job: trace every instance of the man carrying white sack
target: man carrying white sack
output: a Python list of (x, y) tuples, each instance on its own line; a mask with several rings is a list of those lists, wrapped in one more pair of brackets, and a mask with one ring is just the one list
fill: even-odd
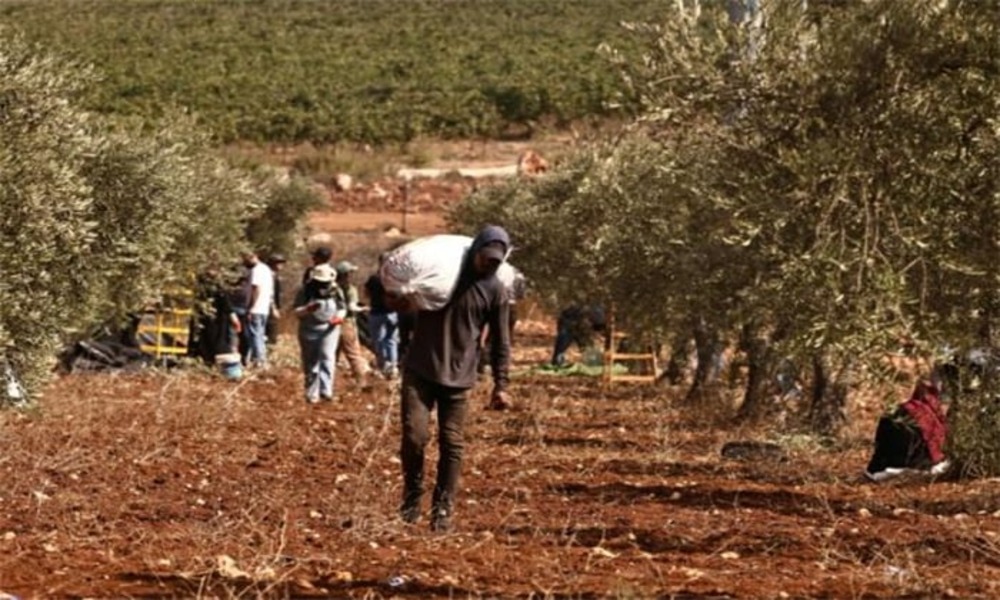
[(439, 460), (431, 510), (431, 530), (446, 531), (450, 530), (464, 447), (463, 428), (468, 406), (467, 393), (477, 382), (478, 341), (485, 326), (496, 332), (489, 350), (494, 384), (490, 407), (500, 409), (510, 407), (506, 394), (510, 356), (508, 313), (505, 288), (496, 275), (510, 248), (509, 235), (500, 226), (487, 226), (477, 235), (465, 256), (458, 281), (446, 305), (438, 310), (422, 310), (417, 313), (409, 351), (405, 359), (402, 384), (402, 434), (401, 455), (404, 483), (401, 517), (411, 524), (419, 519), (423, 490), (424, 456), (429, 437), (430, 412), (437, 406), (439, 429)]

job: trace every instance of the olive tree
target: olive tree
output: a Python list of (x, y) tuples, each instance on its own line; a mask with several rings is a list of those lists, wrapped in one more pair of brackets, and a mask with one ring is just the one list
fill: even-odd
[[(781, 355), (812, 366), (813, 393), (810, 416), (814, 430), (834, 435), (846, 417), (847, 393), (862, 377), (877, 382), (887, 352), (907, 338), (926, 350), (946, 340), (962, 344), (981, 336), (995, 320), (998, 78), (998, 7), (995, 3), (874, 1), (831, 4), (773, 0), (763, 2), (757, 18), (735, 27), (720, 4), (678, 3), (662, 23), (629, 26), (648, 49), (643, 61), (619, 61), (630, 101), (642, 107), (627, 138), (646, 139), (648, 162), (627, 151), (604, 151), (605, 159), (575, 164), (574, 183), (605, 181), (600, 194), (585, 195), (581, 184), (558, 189), (580, 197), (553, 204), (543, 182), (519, 184), (499, 196), (518, 199), (502, 210), (542, 211), (546, 218), (519, 221), (525, 240), (570, 243), (561, 254), (548, 249), (545, 256), (573, 256), (584, 247), (582, 266), (602, 263), (600, 288), (642, 307), (648, 316), (680, 324), (683, 313), (741, 332), (768, 370)], [(590, 207), (584, 230), (601, 236), (548, 236), (543, 226), (573, 227), (577, 222), (562, 210), (582, 201), (619, 203), (617, 212)], [(591, 252), (595, 239), (610, 240), (600, 258)]]
[[(235, 261), (240, 250), (252, 242), (278, 243), (296, 221), (281, 220), (269, 228), (259, 224), (266, 207), (281, 206), (297, 216), (308, 206), (301, 185), (281, 185), (231, 167), (215, 155), (209, 139), (197, 132), (186, 117), (176, 115), (158, 124), (119, 124), (77, 108), (76, 95), (90, 80), (87, 70), (61, 63), (14, 39), (7, 39), (0, 53), (0, 292), (5, 300), (0, 306), (0, 351), (3, 362), (22, 378), (30, 392), (37, 392), (61, 346), (99, 323), (118, 319), (155, 301), (166, 291), (192, 285), (202, 268)], [(255, 231), (248, 231), (248, 223), (258, 221)]]
[[(621, 63), (632, 97), (645, 106), (641, 119), (654, 134), (669, 139), (704, 123), (715, 125), (719, 169), (706, 189), (733, 208), (728, 238), (746, 250), (747, 263), (761, 269), (753, 286), (736, 288), (741, 318), (752, 330), (779, 332), (784, 349), (814, 366), (812, 417), (817, 430), (833, 433), (843, 421), (846, 395), (852, 376), (877, 374), (884, 354), (902, 337), (932, 344), (944, 337), (961, 339), (984, 328), (967, 316), (994, 314), (987, 306), (995, 295), (995, 236), (989, 215), (995, 214), (996, 117), (997, 5), (989, 3), (937, 2), (850, 2), (835, 5), (776, 0), (761, 3), (759, 16), (736, 28), (721, 9), (686, 3), (662, 24), (633, 26), (637, 34), (646, 38), (649, 51), (641, 63)], [(942, 294), (950, 299), (928, 310)]]
[(90, 217), (95, 226), (88, 253), (82, 265), (101, 274), (93, 279), (89, 298), (98, 303), (96, 317), (111, 319), (138, 309), (167, 289), (189, 287), (198, 271), (214, 261), (234, 261), (244, 244), (242, 225), (256, 210), (261, 200), (245, 177), (211, 155), (199, 134), (181, 121), (174, 125), (145, 135), (126, 130), (105, 134), (83, 166), (82, 173), (91, 187)]
[[(743, 251), (719, 235), (729, 220), (727, 205), (712, 203), (702, 187), (713, 168), (712, 155), (701, 153), (710, 146), (708, 134), (668, 142), (653, 140), (637, 132), (622, 139), (593, 145), (574, 155), (551, 176), (482, 189), (451, 212), (454, 226), (470, 233), (486, 222), (502, 222), (510, 231), (515, 243), (514, 262), (535, 282), (552, 307), (597, 301), (613, 307), (617, 320), (644, 343), (656, 343), (676, 333), (690, 336), (698, 325), (706, 331), (724, 331), (732, 328), (734, 289), (746, 284), (737, 281), (740, 272), (733, 263), (734, 254)], [(753, 277), (751, 269), (743, 269), (742, 278)]]
[(33, 55), (14, 39), (0, 51), (0, 297), (0, 344), (5, 362), (16, 371), (30, 388), (42, 379), (48, 366), (37, 358), (50, 354), (58, 347), (60, 327), (84, 321), (93, 307), (85, 291), (94, 274), (84, 267), (97, 226), (91, 218), (92, 189), (81, 171), (95, 142), (89, 116), (69, 106), (66, 98), (76, 90), (77, 82), (56, 67), (52, 59)]

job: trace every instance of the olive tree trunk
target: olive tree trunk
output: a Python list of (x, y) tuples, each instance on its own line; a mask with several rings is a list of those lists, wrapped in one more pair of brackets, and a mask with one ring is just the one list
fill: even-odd
[(833, 366), (829, 357), (823, 354), (815, 354), (812, 361), (813, 369), (812, 394), (809, 415), (810, 426), (814, 433), (827, 437), (836, 437), (847, 421), (846, 410), (849, 386), (850, 361), (846, 361), (837, 368)]

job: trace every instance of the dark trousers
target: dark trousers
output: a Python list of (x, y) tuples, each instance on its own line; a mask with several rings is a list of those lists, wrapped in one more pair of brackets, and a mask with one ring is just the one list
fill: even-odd
[(593, 335), (598, 329), (592, 326), (590, 322), (578, 316), (561, 316), (557, 319), (557, 331), (551, 360), (551, 364), (557, 366), (564, 366), (566, 361), (566, 353), (574, 342), (581, 350), (593, 346)]
[(403, 375), (402, 386), (402, 433), (401, 456), (404, 479), (403, 504), (405, 510), (418, 509), (423, 492), (423, 481), (425, 449), (430, 437), (430, 413), (436, 407), (438, 411), (438, 434), (439, 456), (436, 484), (433, 495), (433, 510), (451, 515), (460, 474), (464, 445), (463, 429), (468, 406), (466, 396), (468, 389), (447, 387), (427, 380), (406, 369)]
[(875, 446), (873, 455), (867, 467), (868, 473), (875, 473), (888, 468), (903, 468), (926, 469), (932, 466), (928, 451), (920, 432), (916, 427), (889, 416), (882, 416), (878, 423), (875, 438)]
[(265, 330), (267, 343), (272, 345), (277, 344), (279, 332), (279, 319), (272, 314), (269, 317), (267, 321)]
[(249, 321), (249, 315), (244, 311), (240, 312), (236, 312), (240, 325), (240, 331), (238, 335), (238, 351), (241, 357), (241, 361), (244, 366), (248, 365), (247, 357), (249, 357), (251, 345)]

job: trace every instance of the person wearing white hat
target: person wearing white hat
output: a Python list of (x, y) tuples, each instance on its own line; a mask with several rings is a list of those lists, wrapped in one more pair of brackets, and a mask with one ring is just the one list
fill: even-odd
[(347, 313), (346, 304), (335, 282), (336, 276), (333, 268), (328, 264), (319, 264), (312, 268), (309, 279), (297, 294), (294, 304), (294, 314), (299, 318), (298, 337), (300, 347), (306, 400), (310, 404), (333, 400), (336, 369), (336, 354), (341, 332), (341, 326)]

